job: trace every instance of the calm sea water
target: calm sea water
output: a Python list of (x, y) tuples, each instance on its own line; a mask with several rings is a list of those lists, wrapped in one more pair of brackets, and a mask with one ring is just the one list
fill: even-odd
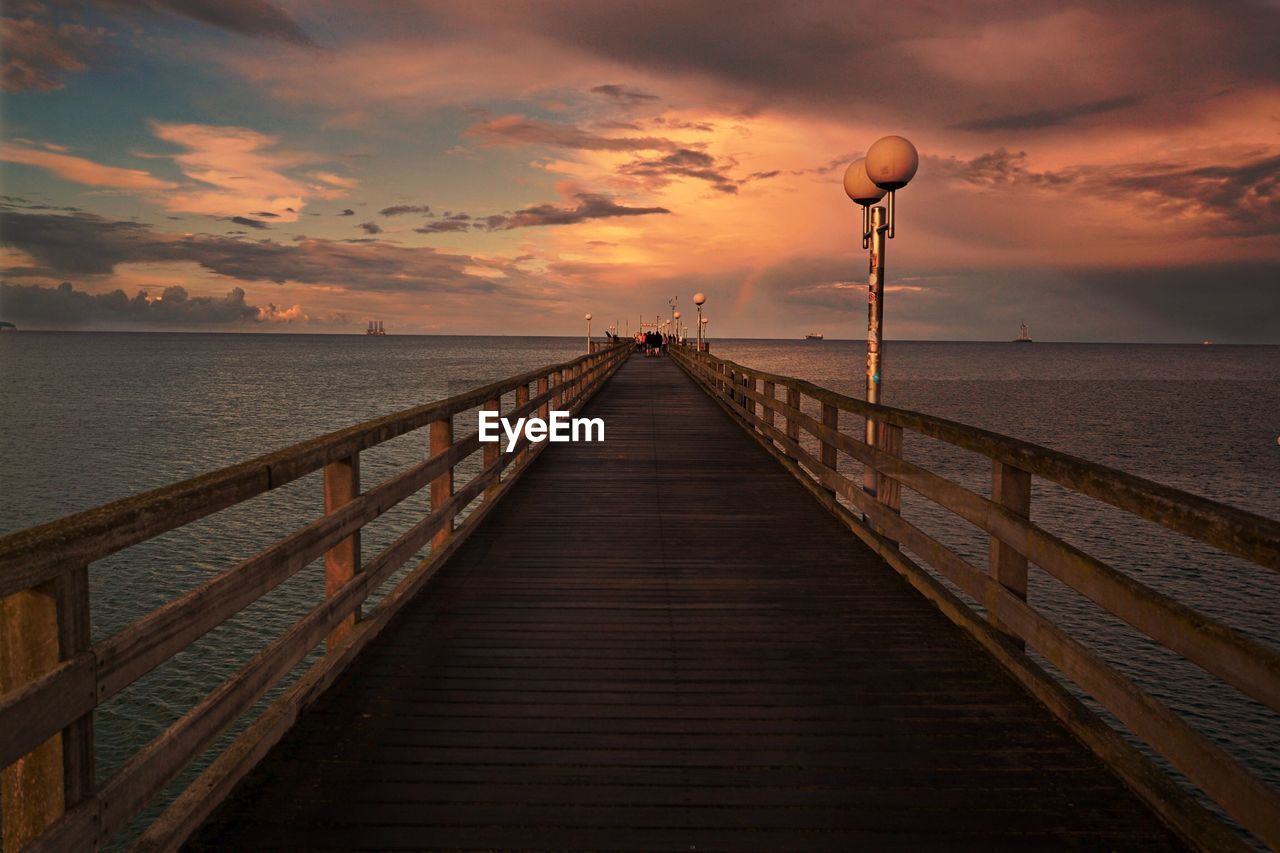
[[(220, 467), (329, 431), (578, 354), (581, 340), (549, 338), (43, 333), (0, 335), (0, 531), (8, 532)], [(1280, 347), (1185, 346), (888, 342), (885, 353), (883, 402), (940, 415), (1043, 444), (1272, 517), (1280, 517)], [(1036, 483), (1032, 513), (1039, 524), (1152, 586), (1274, 645), (1280, 634), (1280, 585), (1274, 575), (1051, 485)], [(220, 572), (320, 513), (319, 475), (311, 477), (95, 564), (91, 571), (94, 637), (104, 637)], [(1276, 785), (1280, 785), (1280, 719), (1183, 663), (1044, 574), (1033, 571), (1029, 599)], [(105, 777), (321, 597), (319, 562), (106, 704), (99, 714), (99, 773)], [(860, 397), (865, 347), (859, 342), (747, 341), (715, 341), (714, 352), (752, 366), (799, 377)], [(980, 567), (986, 562), (987, 538), (907, 490), (903, 512)], [(909, 434), (905, 453), (972, 489), (989, 490), (988, 461)], [(426, 436), (400, 437), (362, 456), (363, 483), (377, 483), (426, 454)], [(399, 506), (366, 532), (362, 546), (373, 555), (426, 508), (423, 497)]]

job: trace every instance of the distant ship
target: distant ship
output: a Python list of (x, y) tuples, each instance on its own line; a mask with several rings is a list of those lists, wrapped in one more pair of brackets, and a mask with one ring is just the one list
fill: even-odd
[(16, 325), (10, 322), (4, 321), (0, 321), (0, 332), (15, 332), (18, 330)]
[(1024, 321), (1020, 326), (1019, 336), (1012, 342), (1021, 343), (1029, 343), (1033, 342), (1029, 335), (1027, 326)]
[(805, 340), (818, 341), (822, 341), (824, 338), (823, 333), (819, 332), (812, 332), (805, 335)]
[(366, 333), (367, 336), (384, 336), (388, 333), (384, 330), (382, 321), (370, 321)]

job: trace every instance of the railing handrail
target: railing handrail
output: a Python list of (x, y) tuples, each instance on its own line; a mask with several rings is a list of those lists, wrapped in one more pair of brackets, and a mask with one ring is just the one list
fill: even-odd
[(680, 353), (719, 363), (757, 379), (793, 388), (811, 397), (855, 415), (898, 426), (1021, 469), (1159, 524), (1167, 528), (1263, 566), (1280, 571), (1280, 521), (1060, 451), (1003, 434), (921, 412), (865, 402), (799, 378), (766, 372), (708, 354)]
[[(453, 416), (475, 408), (504, 410), (503, 396), (514, 391), (514, 406), (502, 412), (508, 417), (579, 409), (626, 360), (633, 346), (627, 341), (433, 402), (342, 429), (227, 468), (0, 538), (0, 594), (6, 642), (15, 648), (0, 664), (0, 763), (5, 774), (4, 849), (93, 849), (117, 832), (323, 640), (326, 652), (202, 773), (138, 840), (143, 849), (174, 849), (317, 696), (470, 535), (543, 449), (523, 435), (507, 453), (479, 440), (478, 431), (454, 438)], [(323, 468), (324, 514), (305, 525), (97, 642), (89, 638), (89, 563)], [(97, 707), (323, 556), (325, 597), (130, 758), (102, 784), (95, 783), (92, 716)], [(430, 425), (430, 454), (363, 492), (359, 480), (360, 451)], [(430, 486), (431, 508), (380, 553), (361, 563), (358, 534), (365, 525)], [(430, 554), (401, 577), (369, 612), (361, 614), (362, 603), (430, 542)], [(483, 451), (481, 470), (456, 489), (453, 474), (460, 462)], [(461, 513), (478, 500), (475, 510), (458, 522)]]
[[(1227, 752), (1027, 602), (1027, 568), (1029, 561), (1178, 655), (1280, 713), (1280, 652), (1147, 586), (1078, 549), (1030, 520), (1031, 476), (1035, 474), (1258, 563), (1280, 551), (1280, 525), (1273, 521), (1033, 444), (928, 415), (854, 400), (806, 381), (761, 371), (721, 358), (676, 347), (672, 351), (681, 366), (832, 513), (978, 641), (1104, 759), (1185, 838), (1205, 850), (1238, 847), (1240, 842), (1098, 717), (1078, 702), (1022, 651), (1029, 645), (1162, 755), (1264, 843), (1280, 846), (1280, 794)], [(992, 459), (992, 498), (985, 497), (902, 457), (901, 433), (905, 427)], [(988, 574), (901, 515), (900, 486), (907, 487), (968, 522), (992, 538)], [(1197, 523), (1173, 523), (1127, 506), (1114, 487), (1118, 483), (1150, 498), (1149, 484)], [(987, 622), (899, 549), (903, 544), (985, 609)], [(837, 413), (842, 409), (875, 424), (875, 443), (841, 432)], [(838, 471), (838, 452), (866, 466), (861, 484)], [(1198, 535), (1196, 524), (1210, 522), (1253, 527), (1219, 536)], [(803, 395), (821, 403), (821, 419), (802, 411)], [(818, 455), (801, 445), (801, 429), (819, 442)], [(787, 389), (785, 402), (777, 397), (778, 387)]]
[(588, 355), (525, 372), (442, 400), (416, 406), (324, 434), (248, 460), (8, 534), (0, 536), (0, 597), (41, 584), (68, 568), (102, 558), (320, 470), (326, 464), (416, 430), (433, 421), (478, 407), (485, 401), (550, 373), (577, 367), (592, 357)]

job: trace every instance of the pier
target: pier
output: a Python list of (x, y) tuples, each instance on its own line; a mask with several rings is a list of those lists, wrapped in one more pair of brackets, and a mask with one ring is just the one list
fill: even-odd
[[(317, 646), (324, 649), (132, 842), (137, 849), (743, 849), (975, 848), (1238, 849), (1246, 840), (1201, 802), (1209, 799), (1263, 845), (1280, 846), (1280, 794), (1027, 600), (1027, 570), (1033, 564), (1222, 682), (1280, 713), (1280, 652), (1153, 590), (1034, 524), (1031, 481), (1038, 477), (1261, 565), (1280, 570), (1280, 523), (1029, 443), (920, 413), (868, 403), (677, 345), (666, 358), (632, 358), (628, 342), (273, 452), (242, 464), (0, 539), (4, 655), (0, 655), (0, 762), (4, 770), (4, 849), (91, 850), (109, 841)], [(87, 571), (92, 562), (322, 470), (324, 515), (108, 638), (90, 640)], [(94, 771), (94, 709), (322, 556), (325, 598), (104, 781)], [(519, 417), (565, 410), (604, 420), (604, 442), (482, 444), (475, 430), (478, 409)], [(901, 509), (903, 487), (939, 504), (991, 537), (989, 562), (976, 566), (934, 539)], [(904, 430), (945, 442), (990, 460), (993, 488), (983, 496), (913, 462), (903, 451)], [(422, 435), (423, 461), (378, 484), (361, 482), (360, 452), (409, 433)], [(363, 554), (358, 531), (397, 503), (428, 492), (431, 508), (380, 554)], [(1124, 735), (1036, 662), (1034, 651), (1129, 730)], [(1156, 765), (1135, 742), (1164, 757), (1199, 794)], [(458, 464), (479, 454), (479, 473), (462, 483)]]

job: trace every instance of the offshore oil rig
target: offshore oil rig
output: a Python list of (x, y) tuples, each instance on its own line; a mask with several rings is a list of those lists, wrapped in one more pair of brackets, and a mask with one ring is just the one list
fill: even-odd
[(384, 329), (382, 321), (370, 320), (365, 334), (368, 336), (384, 336), (388, 333)]

